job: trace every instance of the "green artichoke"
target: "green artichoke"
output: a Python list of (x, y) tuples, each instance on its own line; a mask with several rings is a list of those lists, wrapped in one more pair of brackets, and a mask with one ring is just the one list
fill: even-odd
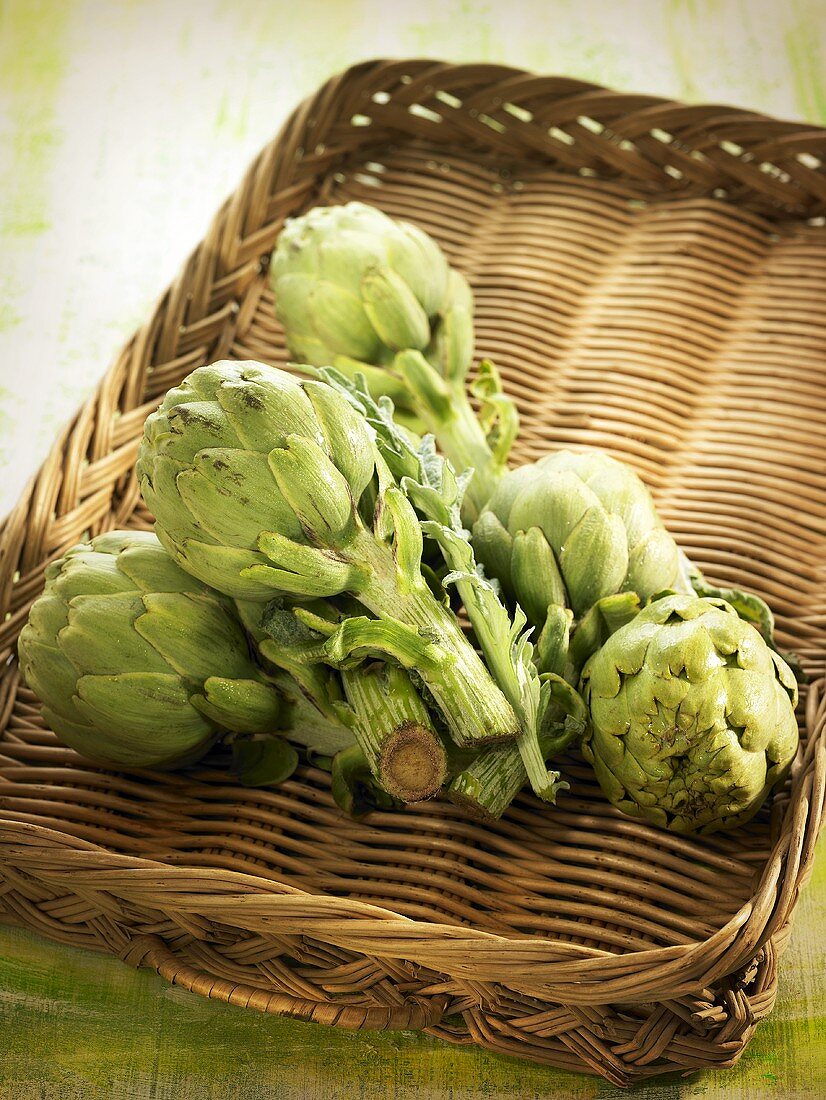
[(268, 602), (281, 593), (304, 599), (349, 593), (375, 617), (353, 616), (332, 627), (323, 652), (336, 668), (356, 664), (368, 656), (386, 656), (421, 675), (459, 743), (514, 738), (518, 729), (514, 712), (462, 631), (453, 613), (431, 593), (421, 573), (422, 533), (416, 514), (376, 449), (373, 431), (344, 397), (322, 381), (300, 382), (285, 372), (256, 363), (223, 362), (200, 368), (167, 395), (160, 409), (148, 418), (138, 463), (141, 488), (148, 507), (154, 512), (159, 540), (188, 572), (232, 597)]
[[(279, 237), (269, 269), (279, 318), (287, 329), (290, 352), (304, 362), (320, 366), (337, 364), (341, 359), (380, 366), (391, 364), (397, 352), (405, 349), (428, 350), (434, 338), (433, 329), (443, 315), (450, 299), (460, 298), (462, 355), (465, 368), (472, 358), (471, 296), (464, 279), (451, 269), (439, 246), (425, 233), (409, 223), (395, 221), (377, 209), (357, 201), (336, 207), (317, 207), (298, 218), (288, 220)], [(403, 405), (409, 404), (410, 396), (400, 384), (391, 395)], [(462, 293), (451, 289), (451, 283), (462, 286)]]
[(692, 591), (683, 571), (677, 545), (659, 518), (647, 488), (630, 468), (600, 451), (561, 451), (506, 473), (473, 528), (473, 541), (478, 557), (489, 574), (498, 578), (507, 594), (524, 608), (530, 622), (542, 629), (551, 606), (569, 606), (578, 619), (602, 598), (621, 592), (634, 592), (643, 602), (662, 590)]
[(709, 832), (736, 827), (753, 817), (773, 786), (785, 776), (798, 747), (798, 728), (794, 711), (797, 700), (796, 680), (786, 662), (768, 647), (754, 626), (740, 619), (732, 606), (723, 600), (676, 594), (655, 600), (609, 638), (587, 663), (582, 676), (582, 694), (590, 710), (590, 723), (583, 742), (583, 754), (593, 766), (605, 796), (620, 810), (680, 833)]
[(497, 373), (490, 363), (482, 364), (474, 392), (483, 402), (478, 420), (466, 394), (467, 375), (473, 359), (472, 294), (464, 277), (451, 268), (436, 242), (415, 226), (394, 220), (373, 207), (354, 202), (338, 207), (316, 208), (286, 223), (272, 257), (270, 272), (278, 316), (284, 326), (290, 353), (300, 362), (319, 367), (333, 366), (347, 373), (363, 372), (374, 396), (390, 396), (404, 421), (411, 412), (432, 433), (459, 472), (472, 467), (476, 472), (467, 494), (473, 516), (478, 512), (501, 475), (518, 425), (514, 404), (502, 394)]
[(24, 679), (42, 701), (44, 718), (61, 740), (91, 760), (107, 766), (173, 767), (197, 761), (223, 731), (266, 733), (284, 723), (280, 693), (268, 683), (250, 657), (246, 636), (226, 599), (216, 595), (175, 564), (152, 533), (131, 531), (107, 534), (77, 546), (47, 567), (45, 592), (35, 601), (19, 640), (20, 663)]

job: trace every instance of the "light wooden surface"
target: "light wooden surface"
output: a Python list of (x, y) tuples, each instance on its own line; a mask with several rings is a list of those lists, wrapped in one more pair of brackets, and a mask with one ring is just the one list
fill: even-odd
[[(460, 60), (487, 59), (695, 101), (727, 102), (826, 124), (823, 0), (630, 0), (624, 4), (578, 0), (443, 4), (443, 0), (302, 0), (136, 0), (132, 2), (7, 0), (0, 10), (0, 512), (9, 508), (58, 431), (198, 240), (213, 210), (292, 106), (334, 71), (370, 56), (422, 55)], [(206, 1002), (108, 958), (59, 947), (20, 931), (0, 928), (0, 1097), (244, 1098), (269, 1097), (603, 1097), (622, 1095), (603, 1082), (497, 1058), (474, 1048), (454, 1048), (417, 1035), (335, 1032)], [(818, 1097), (826, 1095), (826, 1007), (823, 996), (826, 856), (798, 907), (794, 938), (782, 962), (779, 1003), (736, 1069), (656, 1083), (634, 1094), (649, 1097)]]

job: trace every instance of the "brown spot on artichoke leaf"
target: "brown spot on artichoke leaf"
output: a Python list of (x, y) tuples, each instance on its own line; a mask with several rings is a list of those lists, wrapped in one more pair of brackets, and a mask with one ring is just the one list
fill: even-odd
[(203, 424), (212, 429), (217, 429), (219, 425), (215, 419), (209, 416), (199, 409), (195, 409), (190, 405), (182, 404), (176, 406), (168, 412), (168, 421), (170, 428), (179, 420), (186, 426), (194, 424)]

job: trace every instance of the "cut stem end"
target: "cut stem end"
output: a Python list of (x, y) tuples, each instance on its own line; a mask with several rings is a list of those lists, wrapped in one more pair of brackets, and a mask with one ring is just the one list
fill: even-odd
[(447, 776), (447, 756), (443, 745), (433, 731), (416, 722), (410, 721), (402, 724), (384, 741), (378, 763), (378, 775), (381, 785), (392, 795), (405, 802), (418, 802), (432, 797), (442, 788)]

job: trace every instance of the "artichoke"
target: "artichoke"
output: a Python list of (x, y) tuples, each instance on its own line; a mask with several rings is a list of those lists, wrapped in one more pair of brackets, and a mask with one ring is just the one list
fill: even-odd
[(473, 541), (478, 557), (489, 574), (498, 578), (507, 594), (524, 608), (529, 620), (542, 629), (551, 606), (569, 606), (578, 619), (602, 598), (621, 592), (633, 592), (643, 601), (664, 590), (691, 591), (676, 543), (659, 518), (646, 486), (630, 468), (600, 451), (560, 451), (505, 474), (473, 529)]
[[(469, 364), (473, 353), (470, 317), (472, 302), (466, 282), (449, 265), (439, 246), (425, 233), (409, 223), (395, 221), (377, 209), (355, 201), (342, 206), (314, 208), (300, 218), (288, 219), (279, 237), (269, 270), (279, 318), (287, 329), (290, 352), (307, 364), (334, 365), (341, 361), (390, 366), (397, 352), (408, 348), (427, 352), (434, 339), (433, 329), (443, 318), (449, 303), (461, 314), (453, 313), (454, 324), (460, 329), (461, 357)], [(390, 395), (401, 405), (410, 404), (410, 395), (402, 385), (396, 385)]]
[(323, 655), (335, 667), (351, 666), (370, 656), (388, 657), (420, 674), (459, 744), (516, 737), (516, 715), (447, 607), (432, 594), (421, 572), (422, 532), (417, 516), (375, 447), (373, 430), (340, 393), (321, 381), (299, 382), (287, 373), (255, 362), (223, 362), (200, 368), (167, 395), (160, 409), (148, 418), (137, 468), (145, 501), (155, 515), (158, 538), (184, 568), (214, 588), (233, 597), (267, 602), (282, 594), (301, 599), (350, 594), (371, 614), (352, 616), (330, 627)]
[(61, 740), (91, 760), (107, 766), (172, 767), (197, 761), (224, 730), (263, 734), (283, 725), (282, 699), (250, 658), (246, 636), (226, 599), (219, 597), (177, 566), (150, 532), (129, 531), (108, 533), (73, 548), (47, 567), (45, 592), (35, 601), (19, 640), (20, 665), (26, 682), (42, 701), (44, 718)]
[(390, 396), (403, 420), (410, 413), (433, 434), (458, 471), (473, 468), (476, 472), (468, 491), (471, 513), (475, 516), (504, 470), (506, 457), (518, 429), (514, 404), (502, 394), (498, 376), (491, 363), (482, 364), (473, 393), (482, 400), (481, 424), (469, 402), (465, 387), (473, 356), (472, 295), (465, 278), (451, 268), (437, 244), (418, 227), (392, 219), (373, 207), (354, 202), (338, 207), (316, 208), (286, 223), (271, 259), (270, 274), (278, 316), (284, 326), (290, 353), (303, 364), (364, 373), (373, 394)]
[(620, 810), (680, 833), (708, 832), (740, 826), (757, 812), (772, 787), (785, 776), (798, 746), (796, 681), (789, 667), (727, 601), (677, 594), (655, 600), (612, 636), (588, 661), (582, 675), (582, 693), (591, 713), (582, 753), (593, 766), (605, 796)]

